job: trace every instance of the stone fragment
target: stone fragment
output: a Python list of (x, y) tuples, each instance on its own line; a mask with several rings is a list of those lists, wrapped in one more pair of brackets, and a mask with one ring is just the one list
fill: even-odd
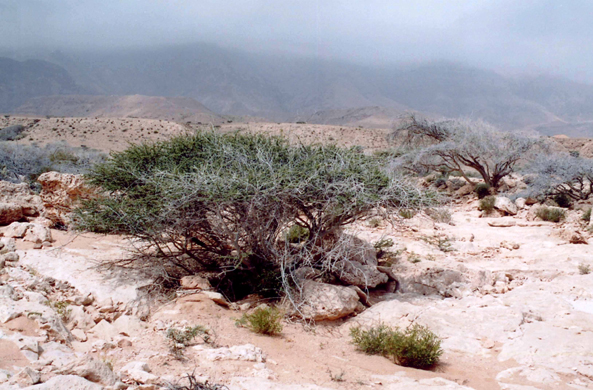
[(359, 302), (358, 294), (353, 290), (347, 287), (331, 285), (313, 281), (306, 281), (303, 285), (302, 303), (301, 314), (304, 318), (317, 321), (334, 320), (351, 315), (356, 309)]
[(180, 283), (182, 289), (193, 289), (210, 290), (212, 287), (207, 279), (198, 275), (188, 275), (190, 276), (185, 276), (181, 278)]
[(76, 375), (84, 378), (92, 382), (101, 384), (107, 386), (113, 386), (118, 380), (116, 376), (107, 364), (89, 355), (86, 355), (81, 358), (63, 367), (59, 372), (60, 374), (67, 375)]
[(14, 222), (21, 220), (24, 216), (22, 206), (14, 203), (8, 203), (0, 202), (0, 225), (8, 225)]

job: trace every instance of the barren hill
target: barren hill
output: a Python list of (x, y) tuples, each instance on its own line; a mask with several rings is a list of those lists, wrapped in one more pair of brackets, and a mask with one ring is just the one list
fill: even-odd
[(198, 122), (206, 124), (212, 123), (217, 125), (225, 120), (194, 99), (186, 97), (165, 97), (134, 95), (130, 96), (105, 96), (69, 95), (67, 96), (50, 96), (33, 98), (13, 111), (20, 115), (38, 116), (85, 117), (135, 118), (158, 119), (182, 122)]

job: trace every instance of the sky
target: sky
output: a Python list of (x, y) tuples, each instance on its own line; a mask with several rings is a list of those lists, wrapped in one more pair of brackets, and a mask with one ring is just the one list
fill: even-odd
[(529, 72), (558, 74), (577, 80), (593, 82), (593, 0), (0, 0), (0, 49), (103, 49), (142, 46), (158, 46), (184, 43), (205, 42), (252, 51), (277, 51), (370, 64), (411, 63), (438, 60), (454, 61), (501, 71), (522, 73)]

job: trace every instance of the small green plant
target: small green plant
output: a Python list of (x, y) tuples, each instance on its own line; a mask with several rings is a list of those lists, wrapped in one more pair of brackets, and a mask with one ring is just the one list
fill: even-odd
[(398, 214), (403, 218), (405, 219), (409, 219), (413, 218), (416, 214), (416, 211), (409, 209), (401, 209)]
[(478, 209), (486, 214), (491, 214), (494, 210), (495, 203), (496, 199), (494, 196), (486, 196), (479, 201), (479, 204)]
[(299, 243), (307, 240), (309, 236), (309, 229), (306, 228), (296, 224), (292, 226), (291, 227), (286, 234), (286, 240), (290, 243)]
[(581, 275), (585, 275), (590, 274), (592, 270), (591, 269), (590, 265), (588, 264), (581, 263), (578, 267), (579, 272)]
[(237, 322), (238, 325), (245, 326), (252, 331), (258, 333), (266, 335), (276, 335), (281, 333), (283, 327), (282, 326), (281, 321), (284, 314), (274, 307), (258, 307), (250, 314), (244, 314)]
[(569, 196), (563, 193), (562, 193), (555, 195), (553, 199), (558, 206), (564, 208), (568, 208), (572, 205), (572, 201)]
[(398, 328), (392, 328), (385, 325), (381, 325), (364, 330), (359, 327), (350, 328), (350, 334), (352, 338), (352, 342), (356, 345), (358, 349), (366, 353), (381, 355), (392, 358), (395, 363), (404, 366), (418, 368), (429, 368), (437, 364), (439, 359), (443, 352), (441, 348), (441, 339), (426, 327), (415, 324), (402, 331)]
[(480, 183), (475, 186), (474, 191), (479, 199), (482, 199), (490, 195), (490, 187), (488, 184), (484, 183)]
[(414, 264), (419, 263), (421, 260), (421, 256), (412, 251), (408, 256), (408, 261)]
[(450, 238), (436, 235), (432, 235), (434, 236), (425, 236), (421, 237), (421, 239), (430, 244), (435, 246), (440, 250), (443, 252), (451, 252), (455, 251), (451, 243), (452, 240)]
[(72, 311), (69, 307), (70, 303), (65, 301), (61, 301), (53, 302), (49, 300), (45, 301), (43, 304), (53, 309), (60, 318), (64, 323), (68, 322), (69, 319)]
[(591, 218), (591, 214), (592, 208), (587, 208), (589, 209), (585, 210), (582, 216), (582, 220), (588, 222), (590, 222)]
[(377, 228), (381, 226), (382, 222), (383, 221), (379, 218), (373, 218), (368, 221), (368, 225), (372, 228)]
[(383, 248), (393, 247), (394, 243), (392, 238), (383, 238), (375, 242), (374, 245), (373, 245), (375, 249), (380, 250)]
[(344, 379), (345, 373), (342, 369), (340, 372), (341, 373), (334, 374), (328, 367), (328, 370), (327, 370), (330, 376), (330, 379), (335, 382), (345, 382), (345, 377)]
[(188, 325), (185, 329), (169, 328), (167, 331), (166, 338), (170, 341), (171, 345), (171, 349), (176, 355), (181, 355), (184, 348), (191, 344), (191, 343), (196, 337), (200, 336), (205, 343), (212, 343), (211, 331), (200, 325), (192, 327)]
[(562, 221), (565, 217), (565, 211), (561, 209), (548, 207), (539, 207), (536, 211), (536, 216), (544, 221), (548, 221), (556, 223)]

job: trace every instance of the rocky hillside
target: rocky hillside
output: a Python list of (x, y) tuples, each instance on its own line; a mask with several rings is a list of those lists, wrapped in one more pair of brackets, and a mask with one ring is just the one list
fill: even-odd
[(158, 119), (181, 122), (190, 122), (208, 124), (219, 124), (226, 121), (193, 98), (145, 96), (138, 95), (130, 96), (101, 96), (79, 95), (70, 95), (66, 96), (50, 96), (34, 98), (12, 111), (19, 115), (36, 116), (85, 117), (135, 118)]
[(78, 86), (68, 72), (62, 67), (50, 62), (39, 60), (16, 61), (6, 58), (0, 58), (0, 113), (6, 113), (10, 112), (31, 98), (39, 96), (52, 95), (63, 95), (80, 93), (84, 90)]

